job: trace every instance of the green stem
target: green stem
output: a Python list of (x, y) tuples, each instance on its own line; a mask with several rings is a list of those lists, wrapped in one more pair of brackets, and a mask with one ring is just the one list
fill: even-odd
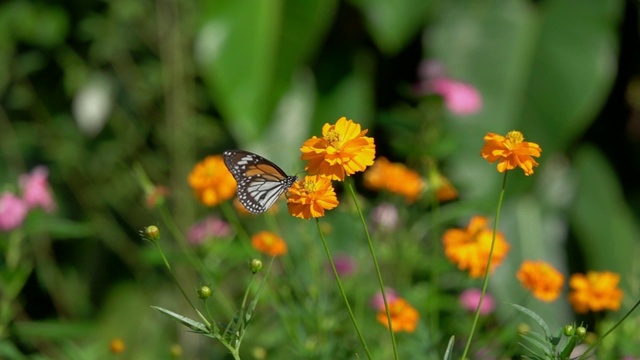
[(357, 333), (363, 346), (368, 359), (371, 359), (371, 355), (362, 333), (359, 327), (344, 290), (337, 270), (329, 249), (324, 235), (321, 229), (319, 220), (316, 218), (316, 222), (318, 231), (320, 235), (322, 243), (329, 260), (332, 269), (339, 289)]
[(174, 273), (163, 251), (159, 244), (159, 241), (153, 241), (156, 247), (160, 254), (169, 273), (181, 292), (183, 296), (187, 301), (192, 308), (199, 316), (204, 322), (209, 329), (211, 325), (207, 318), (196, 308), (182, 287), (180, 283)]
[(466, 360), (471, 343), (479, 318), (482, 305), (486, 292), (489, 280), (489, 276), (491, 271), (491, 267), (492, 259), (499, 220), (501, 207), (503, 202), (506, 186), (507, 176), (508, 172), (505, 171), (501, 190), (497, 207), (495, 220), (493, 230), (491, 245), (483, 282), (482, 291), (480, 299), (475, 313), (473, 322), (469, 336), (467, 340), (463, 354), (461, 359)]
[(392, 324), (386, 293), (381, 273), (375, 252), (365, 219), (359, 206), (354, 188), (352, 182), (348, 182), (348, 187), (352, 196), (355, 206), (361, 220), (368, 243), (368, 245), (377, 275), (379, 285), (384, 302), (387, 319), (388, 328), (392, 342), (394, 353), (394, 359), (399, 360), (399, 355)]
[(619, 321), (604, 334), (598, 338), (599, 339), (589, 346), (585, 352), (581, 355), (579, 359), (585, 359), (587, 355), (597, 347), (604, 339), (607, 336), (613, 331), (640, 305), (640, 300), (638, 300), (635, 304)]

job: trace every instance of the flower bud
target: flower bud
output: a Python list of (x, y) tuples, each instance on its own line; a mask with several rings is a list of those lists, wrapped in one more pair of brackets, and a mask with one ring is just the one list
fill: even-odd
[(581, 326), (580, 326), (576, 328), (576, 330), (575, 334), (581, 338), (583, 338), (587, 333), (587, 329), (585, 327)]
[(143, 234), (144, 238), (148, 240), (153, 242), (157, 242), (158, 241), (160, 237), (160, 233), (158, 227), (157, 227), (153, 225), (146, 227), (143, 232)]
[(258, 272), (262, 269), (263, 265), (262, 261), (258, 259), (252, 259), (249, 265), (250, 269), (252, 272), (254, 274)]
[(565, 325), (564, 328), (563, 332), (565, 336), (572, 336), (575, 334), (576, 330), (574, 325)]
[(197, 291), (197, 295), (200, 299), (205, 300), (209, 298), (212, 294), (212, 292), (211, 288), (205, 285), (206, 286), (201, 286)]

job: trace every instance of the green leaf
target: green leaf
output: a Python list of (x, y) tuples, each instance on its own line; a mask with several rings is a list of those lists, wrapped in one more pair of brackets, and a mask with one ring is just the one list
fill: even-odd
[(443, 359), (446, 360), (451, 360), (453, 355), (453, 349), (455, 341), (455, 336), (451, 336), (446, 349)]
[(210, 90), (212, 97), (237, 140), (244, 145), (261, 137), (268, 124), (276, 104), (291, 82), (293, 73), (320, 43), (319, 39), (326, 31), (336, 4), (336, 0), (287, 1), (223, 0), (203, 3), (202, 26), (197, 40), (196, 55), (206, 83)]
[(623, 192), (614, 172), (609, 163), (597, 149), (584, 146), (577, 151), (574, 162), (578, 185), (575, 202), (570, 215), (571, 224), (587, 268), (599, 271), (607, 270), (619, 273), (622, 278), (620, 284), (629, 292), (632, 281), (624, 280), (632, 275), (628, 266), (634, 262), (637, 245), (637, 238), (640, 228), (625, 200)]
[(534, 312), (529, 309), (522, 306), (515, 304), (511, 303), (508, 305), (510, 305), (531, 318), (540, 325), (540, 326), (543, 330), (546, 338), (550, 338), (551, 336), (551, 332), (549, 328), (542, 318), (539, 316)]
[(519, 122), (520, 127), (529, 138), (545, 139), (545, 151), (552, 151), (565, 147), (588, 127), (605, 101), (613, 82), (616, 72), (619, 23), (623, 8), (623, 1), (584, 0), (577, 6), (575, 1), (567, 0), (555, 0), (544, 3), (537, 36), (537, 44), (532, 53), (533, 57), (529, 72), (529, 78)]
[(425, 24), (428, 11), (432, 2), (423, 0), (352, 0), (351, 3), (360, 9), (364, 16), (368, 30), (377, 46), (384, 52), (388, 54), (395, 54), (408, 44), (418, 33)]
[(151, 306), (151, 307), (176, 320), (188, 327), (193, 331), (206, 334), (210, 332), (204, 324), (184, 316), (163, 308), (155, 306)]

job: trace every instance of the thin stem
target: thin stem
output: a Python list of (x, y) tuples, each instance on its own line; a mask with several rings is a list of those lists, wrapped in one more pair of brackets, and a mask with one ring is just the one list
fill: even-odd
[(381, 273), (375, 252), (365, 219), (359, 206), (354, 188), (352, 182), (348, 182), (348, 187), (352, 196), (356, 209), (358, 213), (364, 229), (368, 243), (369, 248), (376, 272), (386, 312), (388, 328), (392, 342), (394, 353), (394, 359), (399, 360), (399, 355), (392, 324), (386, 293)]
[(327, 255), (332, 269), (339, 289), (357, 333), (363, 346), (368, 359), (371, 359), (371, 355), (367, 346), (363, 335), (359, 327), (344, 290), (337, 270), (329, 249), (324, 235), (321, 229), (319, 220), (316, 217), (316, 222), (318, 231), (320, 235), (322, 243)]
[(501, 190), (497, 207), (495, 220), (493, 230), (491, 245), (483, 282), (482, 291), (474, 317), (473, 323), (471, 329), (462, 357), (463, 360), (467, 359), (467, 354), (469, 350), (474, 333), (478, 322), (483, 301), (485, 296), (491, 270), (491, 265), (497, 231), (499, 222), (500, 212), (504, 197), (508, 172), (505, 171)]
[(165, 255), (160, 246), (158, 241), (153, 241), (162, 258), (169, 273), (181, 292), (183, 296), (187, 301), (192, 308), (200, 317), (205, 323), (209, 329), (211, 325), (207, 318), (196, 308), (187, 295), (177, 278), (173, 272), (171, 267)]
[(585, 352), (581, 355), (579, 359), (585, 359), (587, 355), (599, 345), (606, 336), (607, 336), (613, 331), (640, 305), (640, 300), (638, 300), (634, 306), (612, 327), (604, 334), (598, 338), (599, 339), (589, 346)]

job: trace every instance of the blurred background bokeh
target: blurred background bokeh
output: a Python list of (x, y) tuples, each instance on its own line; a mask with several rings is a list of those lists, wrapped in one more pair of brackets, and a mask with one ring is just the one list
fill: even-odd
[[(166, 188), (166, 204), (179, 229), (185, 232), (202, 217), (220, 212), (197, 203), (187, 182), (188, 173), (201, 158), (235, 147), (261, 153), (292, 174), (303, 170), (299, 149), (303, 141), (343, 115), (361, 124), (375, 140), (378, 154), (413, 168), (425, 175), (433, 164), (458, 188), (459, 200), (444, 205), (438, 212), (439, 225), (463, 226), (473, 214), (494, 215), (502, 176), (479, 156), (485, 133), (517, 130), (544, 149), (534, 176), (526, 177), (520, 171), (511, 173), (500, 226), (512, 246), (511, 253), (492, 279), (491, 291), (500, 301), (521, 302), (525, 293), (513, 275), (523, 258), (545, 259), (566, 274), (593, 269), (621, 273), (625, 310), (638, 299), (640, 187), (640, 35), (638, 2), (617, 0), (476, 1), (416, 0), (213, 0), (209, 1), (139, 0), (28, 1), (6, 0), (0, 4), (0, 172), (4, 191), (16, 191), (19, 177), (40, 165), (48, 168), (48, 180), (56, 202), (55, 212), (31, 212), (21, 227), (20, 265), (7, 269), (9, 255), (5, 253), (0, 323), (0, 358), (106, 359), (118, 356), (107, 349), (112, 338), (125, 338), (127, 359), (197, 358), (222, 359), (226, 351), (212, 341), (200, 338), (149, 308), (153, 305), (184, 310), (185, 304), (168, 278), (154, 249), (137, 235), (144, 226), (164, 224), (140, 182), (143, 172), (153, 184)], [(248, 335), (245, 358), (352, 358), (329, 329), (336, 324), (315, 323), (331, 340), (287, 339), (291, 333), (303, 333), (314, 326), (288, 326), (285, 321), (331, 310), (308, 304), (295, 316), (284, 310)], [(422, 284), (429, 276), (409, 268), (394, 274), (396, 263), (423, 264), (435, 258), (421, 242), (439, 241), (427, 200), (407, 209), (399, 199), (406, 229), (389, 238), (419, 235), (410, 260), (382, 245), (381, 256), (387, 267), (387, 281), (405, 289), (422, 313), (431, 309)], [(182, 278), (188, 289), (214, 280), (217, 291), (237, 298), (246, 279), (247, 244), (230, 248), (225, 242), (193, 250), (212, 271), (206, 277), (186, 267)], [(444, 95), (433, 90), (433, 78), (453, 79), (474, 88), (481, 97), (481, 109), (464, 113), (448, 107)], [(450, 328), (404, 342), (408, 358), (435, 358), (443, 352), (449, 335), (467, 330)], [(328, 218), (336, 247), (346, 252), (366, 250), (364, 242), (344, 245), (362, 229), (337, 216)], [(528, 303), (556, 328), (576, 319), (567, 301), (552, 304)], [(296, 261), (296, 235), (290, 241), (293, 263), (275, 276), (314, 281), (314, 271), (297, 270), (307, 255), (300, 247)], [(637, 331), (619, 331), (614, 346), (639, 355)], [(314, 224), (295, 221), (283, 210), (276, 216), (284, 229), (304, 227), (312, 233)], [(377, 203), (377, 194), (361, 187), (361, 177), (355, 177), (367, 210)], [(309, 293), (335, 287), (330, 278)], [(14, 232), (0, 235), (6, 252)], [(180, 265), (180, 247), (167, 245)], [(361, 298), (375, 292), (373, 277)], [(503, 319), (514, 315), (513, 309), (502, 306)], [(318, 249), (316, 262), (323, 268), (324, 254)], [(272, 312), (267, 295), (262, 312)], [(577, 318), (594, 325), (592, 315)], [(348, 204), (342, 211), (355, 218)], [(246, 221), (257, 229), (259, 220)], [(223, 314), (233, 314), (228, 303)], [(358, 282), (349, 286), (358, 293)]]

